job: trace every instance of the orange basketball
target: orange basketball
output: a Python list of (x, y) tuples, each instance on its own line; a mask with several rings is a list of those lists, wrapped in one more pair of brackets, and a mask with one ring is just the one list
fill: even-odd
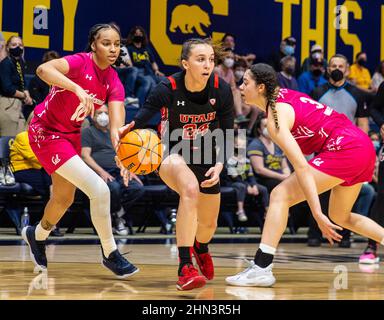
[(132, 131), (131, 131), (122, 138), (121, 139), (117, 152), (117, 156), (124, 166), (131, 172), (140, 175), (145, 175), (150, 173), (158, 168), (162, 160), (163, 150), (161, 141), (153, 130), (145, 129), (137, 129)]

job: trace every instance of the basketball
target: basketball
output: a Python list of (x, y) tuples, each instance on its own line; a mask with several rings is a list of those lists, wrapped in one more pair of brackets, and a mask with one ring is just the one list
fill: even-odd
[(131, 172), (140, 175), (145, 175), (152, 172), (158, 168), (162, 160), (163, 150), (161, 141), (153, 130), (145, 129), (137, 129), (132, 131), (131, 131), (121, 139), (117, 152), (117, 156), (124, 166), (126, 168)]

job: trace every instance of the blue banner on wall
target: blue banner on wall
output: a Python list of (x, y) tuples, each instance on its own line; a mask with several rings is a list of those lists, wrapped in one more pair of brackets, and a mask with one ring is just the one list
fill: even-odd
[(336, 53), (344, 53), (352, 62), (357, 52), (366, 51), (368, 56), (368, 65), (372, 71), (384, 57), (384, 1), (376, 0), (343, 1), (333, 0), (165, 0), (144, 0), (138, 1), (122, 0), (0, 0), (0, 29), (7, 39), (12, 33), (22, 36), (26, 49), (26, 60), (39, 61), (46, 50), (55, 50), (63, 55), (84, 50), (87, 42), (88, 31), (93, 24), (103, 22), (116, 22), (121, 28), (124, 38), (133, 26), (140, 25), (146, 29), (157, 57), (158, 64), (162, 70), (169, 73), (175, 70), (178, 63), (182, 42), (191, 37), (212, 37), (218, 41), (227, 32), (236, 35), (236, 52), (241, 53), (256, 53), (258, 61), (265, 61), (274, 52), (278, 51), (281, 39), (292, 35), (298, 40), (295, 56), (302, 62), (308, 55), (311, 45), (315, 43), (319, 44), (324, 48), (325, 56), (329, 57)]

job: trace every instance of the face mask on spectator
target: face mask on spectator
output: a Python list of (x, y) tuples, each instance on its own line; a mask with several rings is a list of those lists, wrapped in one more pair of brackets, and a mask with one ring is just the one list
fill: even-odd
[(14, 57), (20, 57), (23, 53), (23, 48), (22, 48), (18, 46), (19, 47), (11, 48), (9, 50), (10, 55), (12, 55)]
[(315, 77), (318, 77), (322, 75), (322, 70), (320, 69), (314, 69), (312, 72)]
[(292, 66), (287, 66), (284, 68), (284, 72), (287, 74), (292, 76), (294, 74), (295, 70), (296, 69)]
[(138, 43), (139, 43), (143, 42), (144, 38), (144, 37), (139, 35), (135, 35), (133, 38), (133, 42)]
[(376, 140), (374, 141), (373, 142), (374, 147), (376, 151), (377, 152), (380, 148), (380, 142)]
[(236, 70), (235, 73), (236, 78), (241, 79), (242, 79), (245, 73), (245, 71), (241, 70)]
[(262, 134), (265, 138), (269, 138), (270, 136), (268, 131), (266, 127), (262, 130)]
[(366, 60), (362, 58), (362, 59), (357, 60), (357, 62), (360, 66), (364, 67), (366, 65), (367, 61)]
[(234, 64), (234, 59), (232, 58), (225, 58), (223, 62), (224, 65), (228, 68), (232, 68)]
[(315, 60), (321, 60), (322, 58), (322, 54), (319, 52), (315, 52), (310, 56)]
[(101, 127), (105, 127), (108, 126), (109, 122), (109, 116), (105, 113), (103, 112), (97, 116), (96, 121)]
[(343, 72), (338, 69), (336, 69), (332, 71), (330, 75), (331, 79), (335, 81), (336, 82), (337, 82), (343, 79), (344, 77), (344, 76)]
[(289, 55), (293, 55), (295, 51), (295, 48), (293, 46), (287, 45), (286, 45), (283, 50), (283, 53), (288, 56)]

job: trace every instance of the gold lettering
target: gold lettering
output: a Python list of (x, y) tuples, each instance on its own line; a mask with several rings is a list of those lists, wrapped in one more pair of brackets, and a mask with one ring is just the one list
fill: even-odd
[(382, 5), (381, 8), (381, 36), (380, 34), (381, 42), (381, 60), (384, 60), (384, 5)]
[(45, 49), (49, 48), (49, 36), (43, 35), (38, 35), (34, 34), (34, 8), (38, 7), (39, 8), (43, 8), (49, 10), (50, 8), (50, 0), (24, 0), (23, 17), (23, 41), (25, 46), (39, 48), (45, 48)]
[(301, 51), (301, 63), (307, 58), (310, 52), (310, 45), (311, 41), (324, 47), (324, 27), (325, 5), (325, 0), (316, 0), (316, 27), (311, 29), (310, 25), (311, 17), (310, 18), (311, 8), (311, 0), (303, 0), (302, 9), (302, 28)]
[(282, 3), (283, 7), (282, 22), (282, 39), (284, 39), (292, 35), (291, 32), (291, 28), (292, 24), (291, 20), (292, 12), (292, 5), (298, 5), (300, 4), (300, 0), (275, 0), (275, 2)]
[(327, 55), (328, 61), (336, 52), (336, 26), (335, 28), (336, 14), (335, 9), (337, 5), (337, 0), (329, 0), (328, 5), (328, 32), (327, 51)]
[(0, 30), (2, 33), (5, 39), (6, 40), (7, 40), (12, 36), (18, 36), (20, 35), (16, 32), (11, 32), (3, 31), (2, 26), (3, 9), (3, 0), (0, 0)]
[[(346, 45), (351, 45), (353, 48), (353, 56), (354, 58), (356, 54), (361, 51), (362, 46), (361, 42), (359, 38), (356, 34), (352, 34), (348, 32), (348, 29), (346, 29), (342, 28), (340, 31), (340, 35), (343, 41)], [(343, 5), (346, 6), (348, 12), (352, 12), (355, 19), (360, 20), (362, 19), (362, 11), (360, 5), (355, 1), (354, 1), (346, 0)], [(347, 21), (347, 26), (349, 25)]]
[(75, 17), (77, 9), (78, 1), (78, 0), (62, 0), (63, 13), (64, 17), (63, 40), (63, 50), (69, 51), (73, 51), (74, 49), (74, 39)]

